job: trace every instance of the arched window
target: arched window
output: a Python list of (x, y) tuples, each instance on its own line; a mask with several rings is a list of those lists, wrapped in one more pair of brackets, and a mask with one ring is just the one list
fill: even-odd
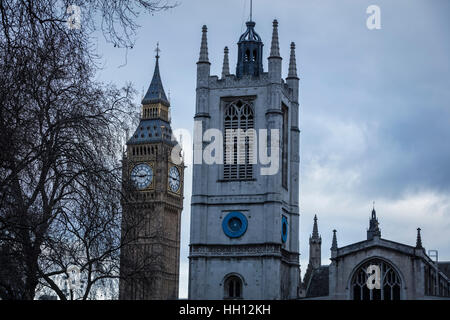
[[(251, 102), (239, 99), (227, 105), (224, 116), (224, 129), (225, 133), (224, 142), (224, 167), (223, 178), (226, 180), (253, 179), (253, 166), (255, 159), (255, 147), (254, 116)], [(241, 129), (240, 131), (236, 129)]]
[[(380, 259), (371, 259), (360, 266), (353, 276), (351, 283), (352, 296), (353, 300), (401, 300), (401, 278), (395, 269), (388, 263)], [(368, 267), (372, 265), (377, 266), (380, 271), (380, 288), (368, 289), (367, 282), (369, 276), (367, 272)]]
[(232, 275), (227, 278), (224, 283), (224, 291), (225, 289), (224, 295), (225, 299), (242, 299), (242, 281), (238, 276)]

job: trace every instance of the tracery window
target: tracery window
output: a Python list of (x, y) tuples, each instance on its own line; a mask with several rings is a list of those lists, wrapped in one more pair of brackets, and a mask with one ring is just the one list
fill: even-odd
[(234, 276), (230, 276), (225, 280), (224, 287), (225, 290), (224, 295), (225, 299), (241, 299), (242, 297), (242, 281), (239, 277), (232, 275)]
[(228, 180), (250, 179), (253, 178), (253, 164), (255, 160), (254, 149), (255, 136), (254, 127), (254, 116), (251, 102), (239, 99), (228, 104), (225, 109), (224, 118), (224, 162), (223, 179)]
[[(366, 262), (358, 268), (353, 277), (351, 283), (352, 296), (353, 300), (400, 300), (401, 296), (401, 279), (396, 270), (391, 265), (384, 261), (379, 259), (373, 259)], [(369, 276), (367, 273), (367, 268), (371, 265), (377, 265), (380, 269), (380, 289), (375, 288), (370, 290), (367, 285), (367, 281)]]

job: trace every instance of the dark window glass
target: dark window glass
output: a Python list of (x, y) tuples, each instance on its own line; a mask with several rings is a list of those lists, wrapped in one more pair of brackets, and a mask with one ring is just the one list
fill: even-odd
[[(368, 261), (358, 268), (353, 277), (352, 282), (352, 286), (353, 300), (401, 300), (401, 280), (397, 272), (391, 265), (384, 261), (379, 259), (373, 259)], [(380, 269), (380, 289), (369, 289), (367, 286), (367, 282), (368, 278), (367, 269), (371, 265), (377, 265)]]
[(231, 276), (226, 279), (225, 284), (225, 299), (238, 299), (242, 298), (242, 282), (240, 278), (236, 276)]

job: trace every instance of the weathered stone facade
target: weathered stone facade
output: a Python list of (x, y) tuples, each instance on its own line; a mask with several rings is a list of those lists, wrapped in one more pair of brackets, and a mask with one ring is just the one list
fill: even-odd
[[(375, 211), (373, 209), (366, 240), (338, 248), (337, 243), (336, 232), (334, 232), (333, 243), (331, 250), (331, 265), (311, 269), (309, 274), (305, 275), (305, 297), (313, 299), (359, 300), (389, 300), (444, 299), (450, 299), (450, 270), (448, 262), (436, 264), (427, 254), (423, 247), (419, 228), (417, 236), (416, 246), (410, 246), (381, 238), (381, 233)], [(368, 278), (367, 268), (372, 265), (380, 266), (380, 288), (376, 290), (369, 290), (367, 283)], [(323, 276), (326, 267), (328, 277)], [(324, 288), (328, 281), (328, 288)]]
[(169, 112), (170, 104), (164, 92), (160, 76), (157, 56), (155, 71), (150, 87), (142, 102), (142, 111), (139, 125), (132, 137), (127, 141), (127, 149), (123, 159), (123, 174), (124, 196), (122, 200), (123, 213), (122, 222), (122, 235), (123, 247), (121, 251), (121, 273), (119, 298), (129, 300), (168, 299), (177, 299), (179, 288), (180, 242), (181, 216), (183, 205), (183, 185), (184, 165), (181, 158), (172, 156), (173, 149), (179, 147), (173, 137), (170, 125)]
[[(239, 41), (239, 52), (254, 54), (254, 59), (238, 58), (238, 69), (236, 75), (229, 74), (228, 47), (225, 51), (222, 78), (210, 75), (210, 65), (207, 48), (206, 27), (203, 28), (202, 44), (197, 69), (197, 97), (195, 121), (201, 121), (202, 134), (209, 129), (217, 129), (225, 133), (226, 109), (235, 103), (239, 109), (243, 105), (250, 110), (252, 127), (257, 133), (259, 129), (277, 129), (281, 132), (285, 131), (285, 154), (282, 146), (279, 151), (280, 167), (274, 175), (262, 175), (260, 169), (266, 167), (259, 162), (251, 166), (245, 165), (245, 171), (226, 171), (223, 164), (193, 164), (193, 188), (191, 204), (191, 221), (189, 267), (189, 299), (296, 299), (299, 281), (299, 146), (298, 111), (298, 78), (296, 74), (294, 45), (292, 45), (289, 76), (286, 81), (282, 79), (281, 60), (279, 56), (277, 22), (274, 22), (274, 32), (268, 72), (263, 72), (259, 54), (262, 53), (262, 42), (254, 30), (254, 22), (247, 24), (248, 29)], [(233, 225), (226, 225), (230, 218), (239, 227), (245, 226), (238, 235), (233, 235)], [(202, 151), (209, 141), (200, 141)], [(197, 148), (194, 144), (194, 155)]]

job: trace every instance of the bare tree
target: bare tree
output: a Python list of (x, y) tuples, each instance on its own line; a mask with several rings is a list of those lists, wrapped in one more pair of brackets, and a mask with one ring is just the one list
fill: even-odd
[[(68, 274), (68, 266), (75, 263), (87, 275), (85, 288), (80, 298), (89, 299), (91, 288), (104, 279), (118, 277), (118, 258), (122, 244), (120, 240), (121, 154), (123, 135), (137, 112), (133, 101), (135, 93), (130, 84), (121, 89), (95, 81), (96, 57), (89, 43), (89, 35), (96, 27), (96, 17), (100, 16), (101, 26), (106, 38), (117, 46), (131, 46), (137, 25), (133, 22), (141, 9), (151, 13), (169, 8), (163, 1), (130, 0), (113, 1), (99, 0), (71, 1), (43, 0), (0, 1), (0, 273), (0, 298), (5, 299), (33, 299), (38, 285), (52, 288), (62, 300), (68, 297), (51, 277), (60, 274)], [(85, 14), (80, 29), (70, 29), (67, 25), (67, 7), (75, 2)]]

